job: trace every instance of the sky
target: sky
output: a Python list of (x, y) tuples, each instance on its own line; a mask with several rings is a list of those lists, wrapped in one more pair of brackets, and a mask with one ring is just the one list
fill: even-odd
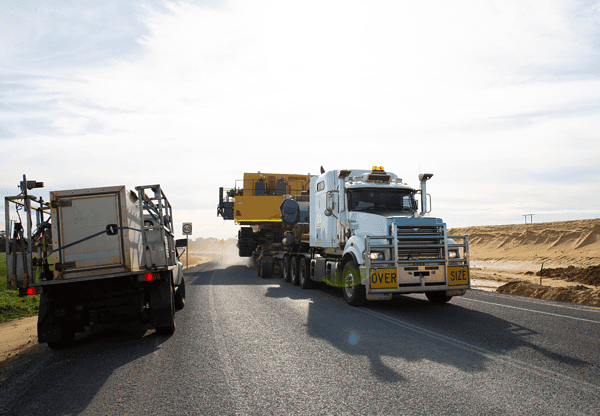
[[(411, 186), (418, 187), (418, 173), (434, 173), (426, 188), (432, 199), (431, 216), (443, 218), (449, 227), (523, 223), (530, 213), (535, 223), (600, 218), (600, 1), (499, 1), (303, 0), (91, 1), (44, 0), (0, 0), (0, 196), (15, 195), (23, 174), (46, 185), (32, 193), (47, 199), (49, 191), (103, 186), (160, 184), (172, 205), (178, 238), (182, 222), (193, 222), (193, 237), (236, 237), (238, 226), (216, 216), (219, 187), (232, 188), (245, 172), (317, 174), (320, 169), (369, 169), (375, 165), (397, 174)], [(3, 205), (0, 226), (4, 227)]]

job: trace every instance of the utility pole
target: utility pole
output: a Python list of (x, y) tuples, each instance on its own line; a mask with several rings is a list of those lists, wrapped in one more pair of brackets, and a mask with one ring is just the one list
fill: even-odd
[(530, 222), (533, 223), (533, 216), (536, 214), (525, 214), (523, 215), (525, 219), (525, 223), (527, 223), (527, 218), (529, 215), (530, 219)]

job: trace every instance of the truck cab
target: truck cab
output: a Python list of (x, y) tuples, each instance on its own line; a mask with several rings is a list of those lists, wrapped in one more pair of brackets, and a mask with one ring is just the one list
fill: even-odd
[[(421, 188), (417, 189), (408, 186), (395, 174), (386, 171), (381, 167), (373, 167), (372, 171), (362, 170), (342, 170), (330, 171), (311, 179), (310, 217), (310, 246), (316, 248), (322, 258), (313, 260), (314, 269), (318, 270), (320, 261), (332, 262), (339, 256), (335, 266), (325, 266), (327, 283), (342, 286), (350, 292), (358, 291), (358, 303), (368, 299), (388, 299), (399, 293), (425, 293), (431, 301), (446, 302), (453, 296), (464, 294), (469, 287), (468, 236), (448, 236), (445, 223), (439, 218), (427, 217), (428, 197), (425, 183), (434, 175), (425, 173), (420, 176)], [(344, 272), (346, 263), (353, 263), (356, 269), (351, 278)], [(421, 211), (417, 198), (421, 195)], [(454, 240), (463, 240), (460, 244)]]

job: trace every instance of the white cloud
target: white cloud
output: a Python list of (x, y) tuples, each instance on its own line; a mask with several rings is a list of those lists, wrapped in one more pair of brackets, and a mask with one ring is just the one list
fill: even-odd
[[(0, 92), (9, 109), (0, 116), (0, 128), (6, 131), (1, 154), (6, 161), (0, 176), (3, 186), (18, 182), (15, 173), (24, 171), (51, 186), (69, 187), (161, 183), (174, 206), (177, 221), (193, 221), (197, 230), (220, 237), (235, 234), (235, 227), (215, 216), (219, 185), (229, 187), (246, 171), (316, 173), (322, 164), (326, 169), (383, 165), (416, 186), (419, 169), (436, 173), (428, 191), (434, 195), (436, 212), (454, 226), (509, 221), (522, 209), (552, 210), (548, 201), (558, 190), (552, 181), (540, 184), (540, 175), (555, 167), (597, 166), (600, 125), (600, 80), (593, 70), (598, 64), (598, 8), (587, 2), (486, 2), (308, 1), (304, 2), (236, 0), (210, 6), (189, 2), (166, 3), (163, 9), (149, 4), (138, 17), (147, 29), (130, 34), (126, 42), (139, 44), (134, 53), (115, 55), (89, 65), (51, 61), (52, 54), (45, 55), (45, 67), (31, 69), (15, 60), (10, 67), (18, 75), (8, 82), (20, 88)], [(560, 188), (570, 201), (581, 201), (582, 209), (600, 214), (597, 192), (589, 185)], [(555, 219), (570, 219), (566, 210), (555, 208)], [(115, 38), (102, 30), (95, 37)], [(56, 58), (68, 56), (68, 45)]]

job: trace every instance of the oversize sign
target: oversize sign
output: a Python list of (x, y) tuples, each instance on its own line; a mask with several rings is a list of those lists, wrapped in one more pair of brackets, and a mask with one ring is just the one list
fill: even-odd
[(394, 268), (382, 268), (380, 269), (370, 269), (370, 281), (371, 289), (394, 289), (398, 287), (397, 276), (397, 270)]
[(465, 285), (469, 284), (469, 271), (468, 267), (462, 266), (453, 266), (448, 268), (448, 284), (451, 286), (461, 285)]

